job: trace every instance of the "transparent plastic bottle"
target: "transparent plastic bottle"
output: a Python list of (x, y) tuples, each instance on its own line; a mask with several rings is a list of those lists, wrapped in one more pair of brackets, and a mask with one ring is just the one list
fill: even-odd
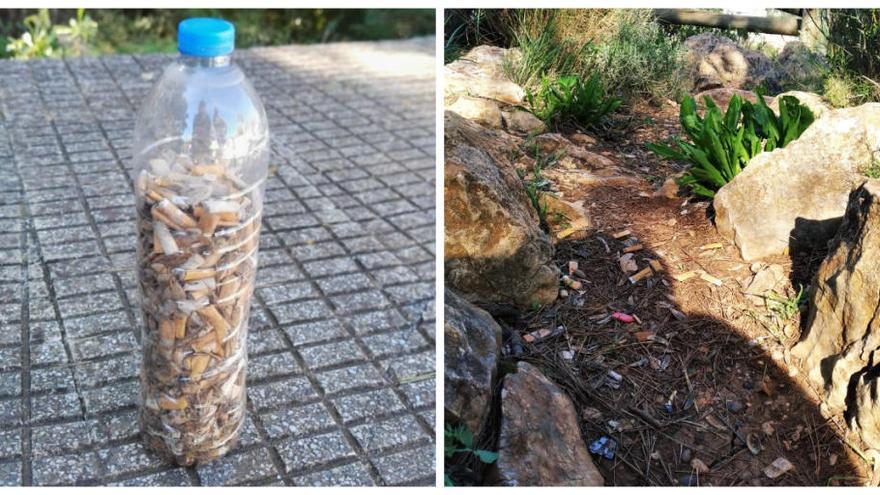
[(178, 34), (179, 57), (169, 65), (143, 104), (136, 121), (133, 147), (138, 235), (138, 273), (143, 317), (140, 421), (145, 440), (152, 449), (184, 466), (222, 456), (236, 444), (246, 411), (245, 379), (247, 323), (257, 264), (257, 252), (264, 187), (269, 156), (267, 119), (262, 103), (241, 70), (230, 60), (234, 45), (234, 26), (219, 19), (196, 18), (180, 22)]

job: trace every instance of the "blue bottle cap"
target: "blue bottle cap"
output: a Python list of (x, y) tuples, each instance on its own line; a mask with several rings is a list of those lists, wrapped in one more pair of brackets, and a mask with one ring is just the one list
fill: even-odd
[(178, 49), (182, 54), (200, 57), (211, 57), (227, 55), (233, 51), (235, 42), (235, 30), (234, 25), (222, 19), (210, 18), (190, 18), (180, 22), (178, 28)]

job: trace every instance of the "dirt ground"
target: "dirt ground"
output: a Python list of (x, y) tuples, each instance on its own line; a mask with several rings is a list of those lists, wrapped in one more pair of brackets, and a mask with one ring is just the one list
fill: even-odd
[[(579, 269), (572, 277), (583, 285), (548, 307), (525, 314), (512, 312), (499, 317), (506, 334), (506, 358), (529, 360), (568, 391), (581, 415), (582, 435), (588, 444), (604, 436), (618, 443), (612, 459), (592, 454), (608, 485), (863, 485), (871, 482), (871, 470), (857, 437), (847, 433), (842, 417), (823, 418), (816, 395), (803, 380), (787, 350), (798, 340), (807, 306), (803, 303), (797, 315), (755, 304), (742, 293), (744, 285), (759, 266), (741, 260), (735, 247), (718, 235), (711, 221), (711, 203), (681, 196), (674, 199), (653, 192), (682, 166), (659, 160), (645, 149), (644, 142), (661, 140), (679, 132), (676, 106), (643, 106), (627, 110), (606, 129), (594, 133), (598, 143), (586, 149), (604, 154), (618, 163), (618, 173), (635, 181), (582, 181), (583, 170), (547, 170), (561, 198), (582, 203), (592, 224), (586, 233), (565, 238), (556, 245), (555, 263), (566, 274), (573, 260)], [(825, 252), (797, 252), (768, 261), (783, 266), (792, 283), (781, 299), (793, 299), (799, 286), (807, 287)], [(642, 244), (634, 256), (640, 270), (656, 259), (661, 269), (649, 277), (632, 284), (617, 262), (625, 247)], [(519, 337), (537, 329), (561, 328), (563, 333), (528, 344)], [(794, 467), (773, 479), (763, 470), (782, 457)], [(674, 277), (699, 269), (710, 276), (677, 281)], [(610, 317), (612, 311), (634, 316), (637, 320), (627, 324)]]

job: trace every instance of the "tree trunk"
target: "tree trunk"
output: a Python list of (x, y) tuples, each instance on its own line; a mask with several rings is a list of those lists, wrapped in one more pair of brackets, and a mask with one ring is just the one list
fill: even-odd
[(672, 24), (714, 27), (726, 29), (742, 29), (752, 32), (798, 36), (800, 29), (800, 19), (790, 14), (772, 17), (761, 17), (724, 14), (694, 9), (655, 9), (655, 16), (662, 21)]

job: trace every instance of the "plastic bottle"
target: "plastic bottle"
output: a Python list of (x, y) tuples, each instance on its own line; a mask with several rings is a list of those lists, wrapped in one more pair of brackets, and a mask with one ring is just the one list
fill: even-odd
[(235, 37), (233, 24), (218, 19), (198, 18), (181, 21), (178, 32), (179, 57), (168, 66), (140, 109), (135, 128), (133, 147), (138, 237), (138, 271), (143, 316), (140, 420), (144, 439), (152, 449), (184, 466), (222, 456), (236, 444), (246, 411), (245, 379), (247, 323), (257, 264), (257, 248), (269, 152), (267, 119), (262, 103), (241, 70), (231, 60)]

